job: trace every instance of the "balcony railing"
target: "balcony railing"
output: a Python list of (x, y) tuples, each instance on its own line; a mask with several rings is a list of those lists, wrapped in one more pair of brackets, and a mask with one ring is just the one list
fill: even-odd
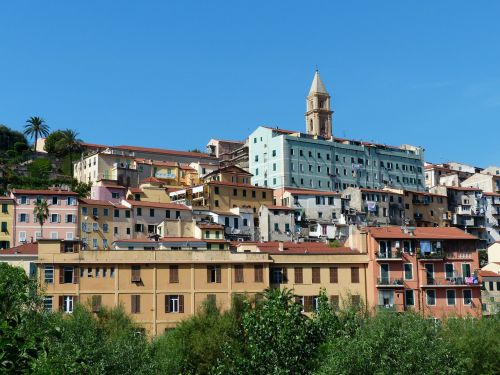
[(423, 253), (419, 251), (417, 251), (417, 258), (423, 260), (433, 260), (433, 259), (437, 260), (444, 259), (444, 257), (445, 255), (443, 251), (435, 251), (427, 252)]
[(379, 259), (390, 259), (401, 260), (402, 258), (402, 252), (401, 250), (396, 250), (398, 251), (377, 252), (376, 253), (376, 258)]
[(477, 277), (472, 276), (468, 277), (456, 276), (457, 277), (439, 278), (424, 278), (424, 285), (429, 286), (468, 286), (475, 285), (480, 286), (479, 282)]
[(398, 278), (380, 277), (382, 278), (377, 278), (377, 285), (380, 286), (403, 287), (404, 287), (404, 282), (403, 278)]

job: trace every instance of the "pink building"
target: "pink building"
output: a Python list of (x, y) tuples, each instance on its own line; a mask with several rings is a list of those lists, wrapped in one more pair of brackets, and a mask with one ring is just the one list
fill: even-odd
[(91, 186), (91, 199), (96, 200), (109, 201), (116, 204), (121, 202), (125, 197), (127, 190), (124, 186), (119, 185), (117, 182), (109, 180), (99, 180), (96, 185)]
[[(15, 200), (14, 217), (15, 222), (13, 235), (15, 247), (25, 243), (33, 242), (40, 238), (73, 240), (77, 237), (78, 219), (78, 204), (77, 193), (61, 190), (35, 190), (13, 189), (10, 196)], [(45, 199), (49, 205), (49, 217), (43, 226), (43, 232), (33, 213), (36, 200)]]

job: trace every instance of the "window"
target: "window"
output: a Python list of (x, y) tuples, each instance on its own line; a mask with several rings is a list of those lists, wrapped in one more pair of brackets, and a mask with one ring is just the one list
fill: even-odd
[(18, 217), (19, 217), (19, 222), (26, 223), (29, 221), (29, 217), (28, 214), (24, 213), (20, 213)]
[(235, 278), (235, 283), (240, 283), (244, 282), (243, 265), (236, 265), (234, 266)]
[(112, 199), (119, 199), (119, 193), (117, 192), (112, 192)]
[(405, 263), (404, 266), (404, 279), (407, 280), (412, 280), (413, 278), (413, 265), (410, 263)]
[(109, 217), (109, 209), (107, 208), (103, 208), (103, 216), (107, 217), (108, 215)]
[(93, 271), (92, 267), (88, 267), (87, 273), (87, 277), (91, 278), (92, 276), (93, 278)]
[(283, 268), (271, 268), (271, 283), (278, 284), (287, 282), (287, 270), (284, 266)]
[(98, 267), (97, 266), (95, 272), (95, 276), (96, 278), (100, 277), (100, 268)]
[(294, 272), (295, 280), (295, 284), (302, 284), (303, 282), (303, 268), (301, 267), (295, 267)]
[(165, 312), (168, 313), (184, 313), (184, 296), (182, 295), (166, 295), (165, 298)]
[(98, 208), (92, 208), (92, 215), (94, 216), (98, 216)]
[(436, 301), (435, 290), (427, 290), (426, 295), (426, 302), (428, 306), (432, 306), (436, 305)]
[(265, 199), (266, 199), (266, 192), (264, 192), (266, 191), (262, 192), (262, 198)]
[(179, 270), (178, 265), (170, 265), (169, 268), (169, 282), (172, 283), (179, 283)]
[(454, 306), (455, 304), (456, 294), (455, 290), (448, 290), (446, 291), (447, 305), (450, 306)]
[(54, 266), (52, 265), (48, 265), (44, 266), (44, 282), (48, 284), (52, 284), (54, 281)]
[(57, 196), (53, 196), (52, 199), (52, 205), (59, 205), (59, 200)]
[(405, 305), (408, 306), (414, 306), (414, 291), (412, 290), (405, 290)]
[(312, 267), (312, 283), (319, 283), (321, 282), (320, 271), (320, 267)]
[(338, 267), (330, 267), (330, 283), (338, 283)]
[(102, 273), (103, 278), (105, 278), (107, 275), (107, 269), (108, 268), (104, 267), (103, 266)]
[(60, 296), (60, 309), (65, 313), (72, 313), (73, 311), (73, 307), (76, 297), (70, 296)]
[(110, 270), (110, 277), (113, 278), (114, 278), (115, 274), (115, 267), (111, 267)]
[(354, 283), (359, 283), (359, 267), (351, 267), (351, 282)]
[(339, 295), (331, 295), (330, 298), (330, 305), (331, 303), (332, 307), (337, 308), (339, 307), (340, 303), (339, 304), (340, 300)]
[(43, 299), (43, 306), (46, 311), (52, 311), (53, 309), (53, 297), (51, 296), (45, 296)]
[(274, 230), (275, 232), (279, 232), (279, 223), (274, 223)]
[(447, 279), (455, 277), (454, 276), (454, 267), (452, 263), (446, 263), (445, 266), (445, 276)]
[(114, 209), (114, 216), (115, 218), (119, 218), (120, 217), (119, 212), (119, 210), (118, 209)]
[(136, 314), (140, 313), (140, 295), (131, 295), (131, 312), (132, 314)]
[(254, 281), (259, 283), (263, 282), (263, 266), (261, 265), (254, 265)]
[(233, 189), (233, 196), (237, 196), (237, 189)]
[(142, 208), (138, 207), (136, 210), (136, 216), (142, 216)]
[(8, 205), (4, 203), (2, 205), (2, 213), (8, 213)]
[(214, 202), (215, 207), (219, 207), (219, 202), (220, 201), (216, 200)]
[(78, 274), (73, 266), (61, 266), (59, 272), (60, 272), (59, 277), (59, 282), (60, 284), (67, 283), (77, 283), (78, 281)]
[(466, 305), (472, 305), (472, 291), (469, 289), (465, 289), (467, 290), (463, 290), (463, 304)]
[(133, 265), (131, 268), (131, 282), (133, 283), (142, 281), (141, 280), (141, 267), (138, 265)]
[(207, 266), (207, 283), (221, 283), (221, 266), (219, 265), (215, 265), (211, 266)]
[(126, 218), (130, 218), (131, 217), (130, 210), (125, 210), (125, 216)]
[(1, 232), (6, 233), (7, 233), (7, 222), (2, 222), (1, 225)]
[(215, 186), (217, 187), (214, 187), (214, 192), (215, 194), (219, 194), (219, 187)]
[(102, 229), (104, 233), (107, 233), (109, 229), (108, 224), (103, 223), (102, 225)]

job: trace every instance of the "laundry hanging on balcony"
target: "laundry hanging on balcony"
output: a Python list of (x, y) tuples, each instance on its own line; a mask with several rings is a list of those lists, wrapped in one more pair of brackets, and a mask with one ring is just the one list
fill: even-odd
[(430, 253), (432, 249), (430, 241), (420, 241), (420, 248), (422, 253)]

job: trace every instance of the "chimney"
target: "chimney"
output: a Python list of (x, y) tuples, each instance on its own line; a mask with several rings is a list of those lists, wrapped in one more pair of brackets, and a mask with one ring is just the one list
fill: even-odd
[(284, 246), (282, 241), (279, 241), (278, 248), (278, 249), (280, 252), (284, 251)]

